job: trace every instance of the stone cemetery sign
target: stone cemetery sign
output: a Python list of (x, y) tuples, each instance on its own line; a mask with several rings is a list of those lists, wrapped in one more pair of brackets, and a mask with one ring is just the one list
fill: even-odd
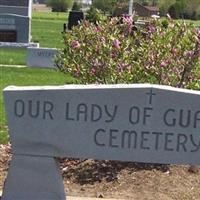
[(27, 49), (27, 66), (32, 67), (36, 67), (51, 68), (55, 68), (54, 61), (56, 55), (58, 51), (57, 49), (53, 48), (38, 48), (30, 47), (28, 48)]
[(29, 43), (30, 41), (31, 17), (31, 9), (32, 1), (30, 0), (17, 0), (19, 1), (13, 0), (0, 0), (0, 42), (10, 42), (25, 43)]
[[(112, 85), (88, 86), (78, 85), (39, 87), (18, 87), (10, 86), (4, 90), (4, 96), (12, 146), (13, 157), (3, 193), (3, 200), (26, 199), (41, 199), (45, 200), (54, 199), (65, 199), (64, 191), (56, 162), (53, 157), (91, 158), (153, 163), (180, 164), (200, 164), (200, 92), (183, 89), (178, 89), (166, 86), (140, 84), (138, 85)], [(16, 183), (19, 179), (23, 182), (22, 186)]]

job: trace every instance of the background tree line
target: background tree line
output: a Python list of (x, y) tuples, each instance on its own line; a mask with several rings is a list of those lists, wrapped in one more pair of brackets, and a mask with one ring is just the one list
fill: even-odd
[[(192, 19), (200, 19), (200, 0), (134, 0), (134, 3), (138, 2), (139, 3), (145, 6), (157, 6), (160, 10), (160, 16), (164, 16), (168, 13), (170, 14), (172, 18), (179, 19), (177, 18)], [(92, 6), (102, 11), (103, 13), (107, 13), (111, 15), (120, 11), (123, 12), (127, 12), (128, 4), (129, 4), (129, 0), (92, 0)], [(47, 0), (46, 2), (48, 6), (52, 7), (53, 12), (54, 11), (59, 11), (64, 12), (71, 8), (72, 7), (74, 2), (81, 4), (82, 0)]]

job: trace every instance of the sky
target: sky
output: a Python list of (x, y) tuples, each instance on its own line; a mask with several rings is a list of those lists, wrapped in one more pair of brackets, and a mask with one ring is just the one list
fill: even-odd
[(92, 2), (92, 0), (83, 0), (81, 1), (85, 4), (91, 4)]

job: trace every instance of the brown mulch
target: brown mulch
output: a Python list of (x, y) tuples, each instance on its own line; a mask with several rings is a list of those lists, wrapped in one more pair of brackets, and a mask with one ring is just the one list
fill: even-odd
[[(200, 174), (196, 167), (195, 170), (188, 170), (189, 166), (168, 165), (152, 164), (147, 164), (128, 162), (106, 161), (85, 160), (75, 159), (60, 159), (60, 166), (67, 195), (73, 196), (77, 196), (107, 198), (119, 198), (135, 200), (155, 200), (153, 199), (162, 200), (200, 200)], [(11, 157), (9, 145), (0, 145), (0, 190), (2, 189)]]

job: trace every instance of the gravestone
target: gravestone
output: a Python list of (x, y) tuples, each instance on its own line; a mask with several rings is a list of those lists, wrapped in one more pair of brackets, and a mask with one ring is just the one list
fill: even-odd
[(77, 11), (71, 10), (73, 11), (70, 11), (68, 19), (68, 29), (70, 30), (74, 27), (72, 26), (77, 26), (79, 23), (80, 22), (84, 19), (84, 13), (81, 11)]
[(9, 42), (24, 43), (28, 43), (30, 42), (31, 18), (31, 10), (32, 0), (17, 0), (19, 1), (13, 0), (0, 0), (0, 42)]
[(52, 68), (55, 68), (54, 60), (56, 55), (58, 51), (56, 48), (38, 48), (30, 47), (28, 48), (27, 49), (27, 66), (32, 67)]
[[(12, 86), (8, 87), (4, 90), (4, 98), (8, 120), (9, 132), (11, 140), (13, 156), (4, 189), (3, 194), (3, 200), (15, 200), (22, 199), (37, 200), (41, 199), (46, 200), (65, 200), (64, 191), (56, 159), (53, 159), (59, 157), (88, 158), (153, 163), (176, 164), (187, 164), (196, 165), (200, 163), (200, 92), (163, 86), (144, 84), (136, 85), (79, 85), (35, 87), (16, 87)], [(20, 180), (20, 184), (16, 183)]]

